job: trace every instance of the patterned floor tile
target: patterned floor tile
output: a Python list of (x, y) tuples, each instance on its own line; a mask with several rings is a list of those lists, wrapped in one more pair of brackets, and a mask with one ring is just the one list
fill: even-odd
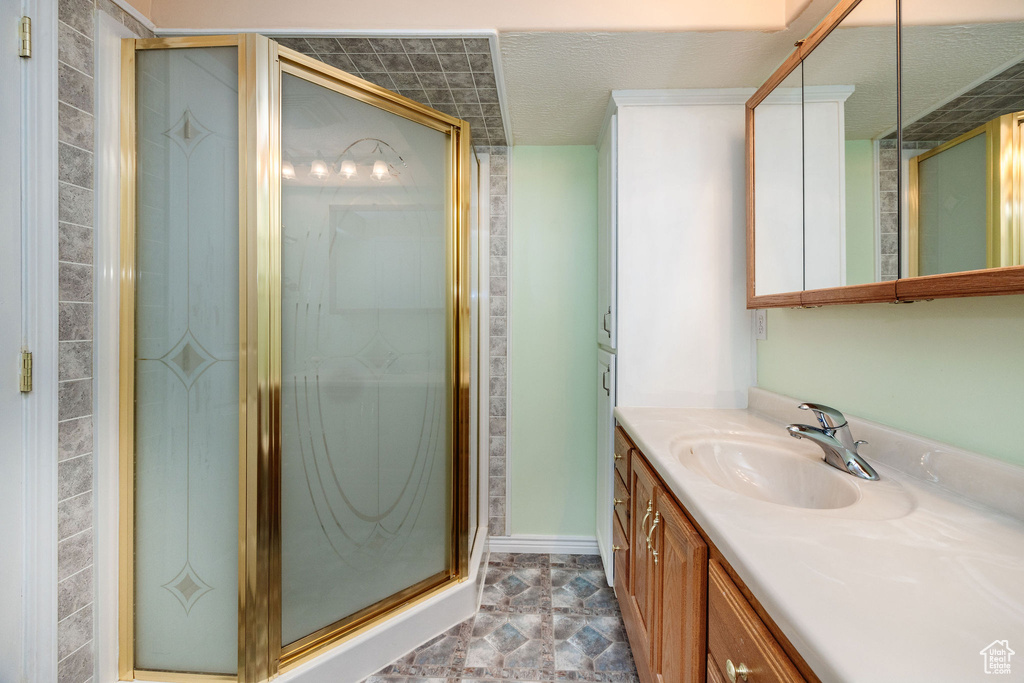
[(506, 611), (539, 613), (549, 610), (551, 606), (550, 570), (547, 566), (514, 566), (510, 565), (489, 566), (481, 599), (481, 611)]
[(608, 586), (603, 569), (583, 569), (552, 567), (551, 573), (552, 592), (551, 596), (553, 611), (558, 613), (617, 616), (619, 611), (613, 588)]
[(614, 593), (605, 580), (599, 556), (592, 555), (491, 554), (481, 605), (477, 615), (427, 642), (370, 677), (363, 683), (506, 683), (553, 683), (557, 681), (584, 681), (590, 683), (639, 683)]

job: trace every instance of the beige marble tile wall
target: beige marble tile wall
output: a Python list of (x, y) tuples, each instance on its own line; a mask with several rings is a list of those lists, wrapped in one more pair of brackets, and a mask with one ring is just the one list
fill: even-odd
[(104, 11), (141, 36), (151, 36), (149, 29), (108, 0), (60, 0), (58, 7), (58, 171), (59, 298), (58, 487), (58, 681), (72, 683), (89, 680), (93, 673), (93, 471), (93, 293), (94, 271), (93, 251), (94, 135), (94, 33), (96, 12)]

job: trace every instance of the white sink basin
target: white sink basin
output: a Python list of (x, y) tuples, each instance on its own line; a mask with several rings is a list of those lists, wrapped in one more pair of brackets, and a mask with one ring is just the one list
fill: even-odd
[(672, 453), (686, 467), (702, 474), (717, 485), (755, 499), (792, 507), (812, 509), (835, 509), (849, 506), (860, 500), (860, 490), (849, 475), (841, 472), (824, 463), (799, 452), (784, 441), (759, 437), (746, 438), (738, 435), (717, 435), (712, 437), (679, 439), (672, 444)]

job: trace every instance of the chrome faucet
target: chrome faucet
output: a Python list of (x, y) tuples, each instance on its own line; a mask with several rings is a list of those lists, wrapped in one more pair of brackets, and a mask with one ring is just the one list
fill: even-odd
[(828, 406), (810, 403), (803, 403), (798, 407), (803, 410), (812, 410), (822, 428), (801, 424), (789, 424), (786, 430), (795, 438), (806, 438), (815, 442), (824, 452), (824, 461), (831, 466), (863, 479), (878, 480), (879, 476), (875, 471), (857, 452), (858, 446), (868, 442), (860, 440), (854, 441), (846, 418), (841, 412)]

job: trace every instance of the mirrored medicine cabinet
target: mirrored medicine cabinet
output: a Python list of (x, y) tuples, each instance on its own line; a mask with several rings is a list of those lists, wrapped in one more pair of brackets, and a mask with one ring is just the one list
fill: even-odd
[(748, 308), (905, 301), (950, 297), (1024, 293), (1024, 264), (1021, 247), (1024, 219), (1024, 3), (945, 2), (940, 6), (926, 0), (842, 0), (747, 103)]

